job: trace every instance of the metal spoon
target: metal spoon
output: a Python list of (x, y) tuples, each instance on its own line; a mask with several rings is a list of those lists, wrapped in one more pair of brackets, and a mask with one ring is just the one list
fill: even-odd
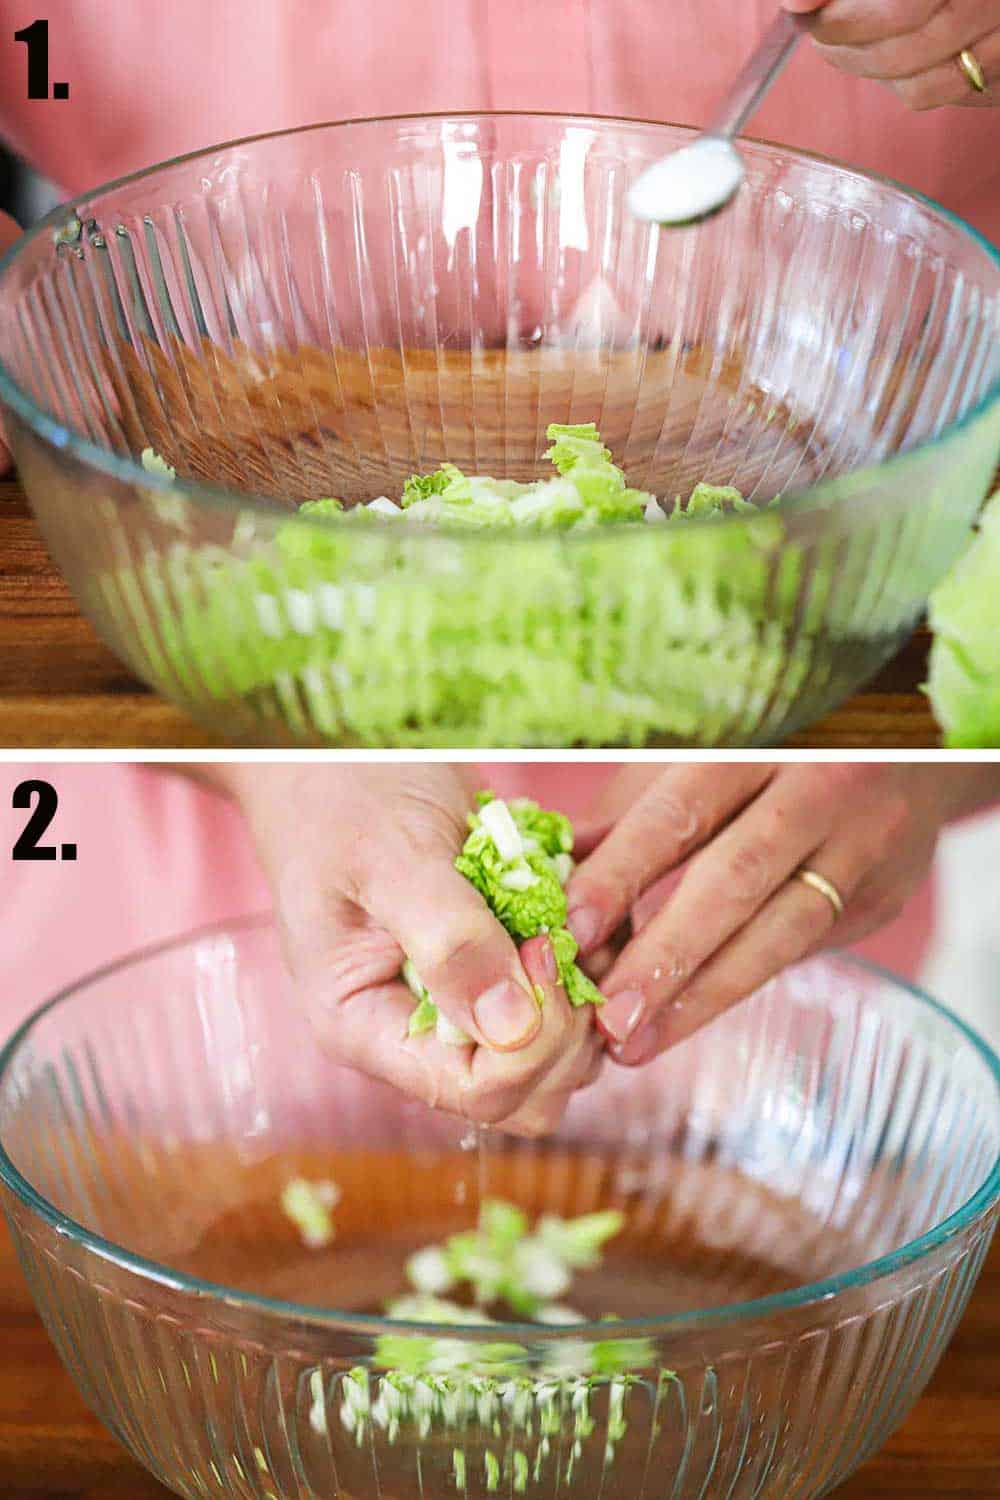
[(695, 224), (719, 211), (733, 198), (746, 176), (742, 158), (732, 142), (758, 108), (790, 58), (805, 29), (808, 17), (781, 10), (731, 87), (705, 131), (696, 140), (649, 167), (629, 190), (630, 211), (638, 218), (667, 225)]

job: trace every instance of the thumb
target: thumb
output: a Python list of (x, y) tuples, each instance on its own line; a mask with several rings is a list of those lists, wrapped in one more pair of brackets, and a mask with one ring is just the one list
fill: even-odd
[(513, 941), (490, 911), (480, 893), (442, 856), (425, 855), (418, 867), (398, 865), (366, 896), (365, 905), (374, 919), (390, 933), (414, 965), (424, 985), (444, 1015), (474, 1041), (494, 1051), (509, 1052), (528, 1046), (539, 1032), (542, 1020), (539, 1004)]
[[(300, 772), (281, 766), (245, 768), (254, 775), (235, 771), (229, 783), (249, 820), (265, 872), (269, 875), (287, 945), (314, 974), (321, 965), (340, 994), (356, 990), (356, 977), (337, 974), (346, 957), (339, 944), (343, 921), (334, 914), (345, 906), (367, 918), (366, 926), (388, 936), (397, 974), (402, 955), (409, 957), (442, 1013), (474, 1043), (500, 1053), (527, 1048), (541, 1030), (539, 1006), (514, 944), (473, 886), (453, 866), (461, 841), (467, 800), (452, 772), (426, 766), (418, 772), (314, 768)], [(391, 974), (367, 975), (367, 984), (387, 981)], [(288, 813), (291, 804), (297, 811), (291, 835)]]
[[(16, 222), (6, 214), (0, 213), (0, 257), (20, 237), (21, 231)], [(11, 456), (3, 441), (3, 430), (0, 426), (0, 474), (4, 473), (10, 466)]]

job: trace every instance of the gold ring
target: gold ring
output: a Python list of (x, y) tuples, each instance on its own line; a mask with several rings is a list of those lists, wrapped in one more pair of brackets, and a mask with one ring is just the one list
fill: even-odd
[(965, 49), (958, 55), (958, 62), (966, 78), (974, 91), (978, 93), (985, 93), (987, 89), (987, 81), (982, 67), (974, 52), (970, 49)]
[(844, 903), (840, 893), (834, 884), (825, 877), (812, 869), (805, 867), (796, 872), (796, 878), (826, 898), (832, 907), (837, 919), (842, 918), (844, 911)]

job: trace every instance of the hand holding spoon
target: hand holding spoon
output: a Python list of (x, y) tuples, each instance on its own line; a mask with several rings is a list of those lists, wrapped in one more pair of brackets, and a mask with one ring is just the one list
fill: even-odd
[(705, 132), (693, 142), (650, 166), (630, 189), (628, 204), (635, 217), (667, 225), (694, 224), (716, 213), (732, 199), (744, 180), (745, 168), (733, 140), (756, 111), (791, 56), (810, 18), (781, 10), (733, 84)]

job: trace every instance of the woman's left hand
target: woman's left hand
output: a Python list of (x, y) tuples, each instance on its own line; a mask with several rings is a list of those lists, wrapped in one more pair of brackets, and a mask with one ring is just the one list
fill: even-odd
[[(613, 1058), (628, 1065), (644, 1063), (759, 987), (786, 966), (830, 944), (848, 945), (893, 918), (928, 872), (939, 831), (946, 821), (1000, 793), (1000, 768), (879, 764), (765, 764), (757, 762), (624, 768), (611, 783), (581, 841), (584, 856), (568, 888), (569, 923), (608, 999), (596, 1014)], [(844, 904), (840, 917), (828, 894), (796, 877), (805, 866), (832, 885)], [(672, 874), (680, 876), (665, 902), (648, 902), (650, 888)], [(617, 956), (608, 956), (631, 912), (633, 933)]]
[[(785, 0), (787, 10), (814, 14), (809, 29), (825, 58), (842, 70), (889, 84), (908, 107), (920, 111), (947, 105), (992, 106), (1000, 105), (1000, 0), (826, 0)], [(959, 64), (961, 53), (971, 50), (988, 87), (980, 93)]]

